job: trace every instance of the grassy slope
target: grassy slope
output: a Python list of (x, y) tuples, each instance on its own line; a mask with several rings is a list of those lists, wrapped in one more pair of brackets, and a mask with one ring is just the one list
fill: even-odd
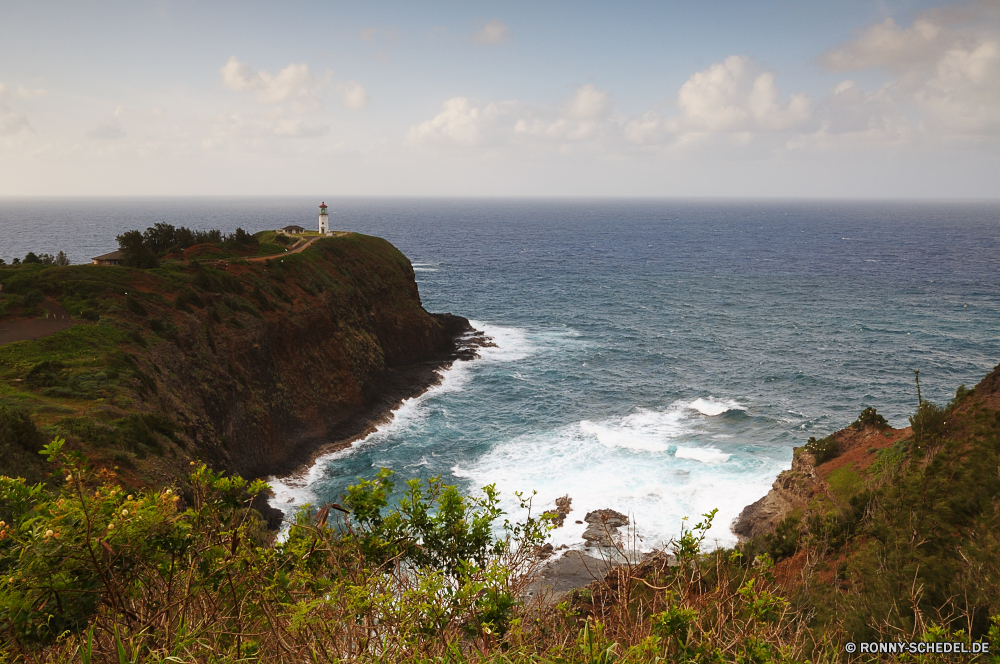
[[(252, 435), (279, 449), (282, 432), (274, 430), (272, 419), (280, 416), (283, 427), (293, 432), (310, 418), (331, 420), (361, 406), (385, 367), (423, 359), (441, 339), (440, 326), (421, 308), (409, 261), (386, 241), (360, 235), (324, 239), (305, 252), (256, 263), (235, 260), (225, 268), (175, 263), (147, 271), (95, 266), (0, 268), (0, 309), (6, 316), (31, 315), (43, 296), (57, 300), (83, 324), (42, 339), (0, 346), (0, 409), (27, 414), (42, 435), (7, 435), (4, 443), (23, 450), (15, 462), (0, 457), (0, 472), (37, 478), (46, 471), (32, 457), (40, 441), (59, 434), (100, 465), (118, 468), (127, 484), (169, 481), (192, 456), (210, 459), (217, 467), (243, 471), (274, 459), (281, 449), (253, 450)], [(255, 453), (259, 456), (252, 464), (244, 458)]]
[(989, 631), (990, 617), (1000, 613), (1000, 392), (1000, 366), (972, 392), (961, 388), (955, 400), (943, 409), (927, 404), (913, 420), (915, 426), (899, 430), (852, 426), (834, 435), (839, 453), (815, 468), (822, 481), (805, 509), (789, 516), (773, 533), (760, 537), (745, 547), (748, 552), (767, 551), (779, 559), (777, 573), (800, 610), (812, 616), (812, 627), (857, 641), (917, 635), (934, 626), (983, 636)]

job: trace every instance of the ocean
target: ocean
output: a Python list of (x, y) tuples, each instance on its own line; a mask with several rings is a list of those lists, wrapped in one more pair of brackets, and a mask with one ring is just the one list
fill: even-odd
[[(508, 510), (517, 517), (515, 490), (532, 495), (535, 513), (551, 508), (556, 497), (570, 495), (573, 509), (564, 527), (553, 532), (554, 545), (580, 546), (585, 512), (607, 507), (630, 515), (643, 549), (660, 546), (711, 509), (719, 510), (708, 541), (721, 546), (735, 542), (728, 526), (743, 507), (764, 495), (779, 472), (791, 465), (792, 447), (849, 425), (864, 407), (873, 406), (895, 426), (905, 426), (917, 403), (913, 370), (919, 369), (923, 397), (944, 405), (960, 384), (973, 385), (1000, 360), (1000, 203), (770, 201), (389, 199), (327, 199), (333, 227), (386, 237), (412, 260), (425, 309), (464, 315), (496, 342), (476, 360), (458, 363), (443, 373), (441, 384), (398, 408), (392, 420), (349, 449), (327, 456), (298, 479), (273, 479), (277, 506), (291, 513), (298, 505), (338, 500), (347, 486), (387, 466), (400, 480), (438, 476), (470, 493), (495, 483)], [(0, 199), (0, 258), (65, 250), (74, 263), (113, 249), (115, 234), (161, 221), (188, 227), (260, 230), (294, 223), (313, 228), (319, 199), (291, 197), (250, 199)]]

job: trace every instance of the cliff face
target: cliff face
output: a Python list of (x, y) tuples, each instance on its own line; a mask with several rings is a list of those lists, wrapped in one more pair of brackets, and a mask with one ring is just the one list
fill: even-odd
[[(912, 427), (893, 429), (889, 427), (878, 429), (872, 426), (857, 427), (852, 425), (829, 436), (837, 452), (819, 464), (806, 447), (795, 448), (791, 469), (780, 473), (767, 495), (745, 507), (732, 525), (733, 532), (743, 540), (772, 532), (785, 517), (796, 517), (803, 521), (812, 515), (824, 516), (847, 507), (850, 496), (873, 482), (870, 470), (884, 450), (904, 443), (913, 437)], [(969, 434), (969, 423), (974, 413), (994, 412), (1000, 409), (1000, 365), (985, 376), (975, 388), (956, 400), (949, 416), (941, 418), (939, 437), (957, 440)]]
[[(257, 262), (240, 261), (215, 265), (179, 264), (145, 272), (115, 267), (78, 266), (42, 271), (33, 286), (74, 314), (97, 307), (101, 323), (77, 326), (43, 340), (0, 346), (0, 373), (23, 394), (20, 408), (29, 412), (44, 432), (62, 435), (100, 465), (118, 465), (120, 472), (140, 484), (182, 475), (191, 459), (200, 459), (221, 470), (252, 477), (290, 471), (308, 459), (318, 446), (357, 435), (400, 399), (420, 392), (436, 381), (435, 370), (462, 353), (456, 339), (471, 330), (463, 317), (429, 314), (422, 308), (409, 259), (382, 239), (352, 234), (320, 240), (303, 253)], [(84, 379), (101, 387), (81, 392)]]
[(431, 315), (422, 309), (410, 261), (384, 240), (356, 235), (325, 240), (301, 259), (227, 267), (227, 272), (258, 294), (252, 300), (261, 316), (245, 315), (212, 325), (212, 313), (227, 303), (225, 295), (208, 293), (204, 309), (181, 316), (176, 343), (164, 344), (149, 354), (148, 361), (166, 389), (160, 389), (155, 404), (162, 412), (171, 412), (206, 462), (249, 477), (288, 471), (306, 459), (319, 444), (359, 433), (379, 408), (423, 389), (434, 381), (433, 370), (455, 353), (455, 336), (469, 329), (466, 319)]

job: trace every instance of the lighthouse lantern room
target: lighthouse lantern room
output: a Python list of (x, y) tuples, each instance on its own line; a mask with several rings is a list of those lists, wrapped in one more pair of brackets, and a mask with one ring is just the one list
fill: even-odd
[(326, 203), (322, 202), (319, 208), (318, 229), (320, 234), (326, 234), (330, 232), (329, 219)]

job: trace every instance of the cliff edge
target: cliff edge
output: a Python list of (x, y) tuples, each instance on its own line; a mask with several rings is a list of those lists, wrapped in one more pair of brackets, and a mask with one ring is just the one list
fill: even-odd
[(28, 417), (38, 432), (4, 442), (18, 459), (0, 458), (0, 473), (39, 477), (46, 472), (35, 453), (43, 440), (60, 435), (97, 465), (119, 474), (123, 482), (144, 485), (181, 478), (191, 460), (201, 460), (224, 472), (256, 477), (289, 472), (307, 461), (320, 447), (345, 443), (385, 416), (400, 399), (416, 395), (439, 380), (437, 370), (459, 357), (472, 357), (483, 339), (459, 316), (424, 311), (409, 260), (387, 241), (358, 233), (318, 240), (304, 252), (257, 262), (243, 260), (177, 263), (150, 270), (95, 266), (0, 269), (0, 321), (39, 302), (57, 302), (80, 323), (47, 337), (0, 345), (0, 410)]

